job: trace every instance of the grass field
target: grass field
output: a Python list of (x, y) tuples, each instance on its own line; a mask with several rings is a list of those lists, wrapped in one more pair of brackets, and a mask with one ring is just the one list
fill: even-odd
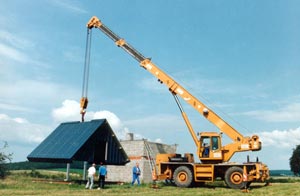
[[(0, 195), (4, 196), (8, 195), (12, 196), (21, 195), (44, 195), (42, 196), (51, 195), (55, 196), (62, 195), (78, 196), (99, 195), (115, 195), (119, 196), (132, 195), (155, 196), (162, 195), (194, 195), (213, 196), (220, 195), (225, 196), (246, 195), (244, 194), (259, 196), (264, 196), (268, 195), (273, 196), (295, 196), (300, 194), (300, 180), (295, 178), (295, 179), (286, 178), (274, 179), (270, 186), (264, 186), (264, 184), (252, 184), (249, 193), (244, 193), (240, 190), (229, 189), (221, 182), (217, 182), (213, 184), (209, 184), (202, 187), (194, 188), (179, 188), (172, 186), (168, 186), (161, 183), (157, 189), (153, 189), (150, 184), (144, 184), (140, 186), (132, 186), (128, 184), (118, 185), (106, 185), (105, 189), (99, 190), (95, 189), (91, 190), (86, 190), (84, 184), (80, 184), (78, 180), (77, 182), (59, 183), (56, 179), (64, 179), (64, 173), (53, 171), (19, 171), (17, 172), (13, 172), (5, 179), (0, 181)], [(75, 173), (72, 175), (72, 179), (80, 179), (79, 175)]]

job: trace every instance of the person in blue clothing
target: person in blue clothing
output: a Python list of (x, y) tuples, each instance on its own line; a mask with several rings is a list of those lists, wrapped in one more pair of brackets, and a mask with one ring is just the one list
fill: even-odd
[(139, 177), (141, 173), (141, 171), (139, 167), (139, 163), (137, 161), (136, 166), (133, 167), (132, 171), (133, 177), (131, 185), (132, 184), (133, 186), (136, 180), (139, 186), (140, 184), (140, 182)]
[(210, 148), (207, 143), (204, 143), (204, 148), (203, 157), (209, 157), (209, 150)]
[(103, 189), (105, 184), (105, 179), (107, 176), (107, 170), (105, 166), (104, 166), (102, 162), (100, 163), (99, 172), (99, 188), (97, 189)]

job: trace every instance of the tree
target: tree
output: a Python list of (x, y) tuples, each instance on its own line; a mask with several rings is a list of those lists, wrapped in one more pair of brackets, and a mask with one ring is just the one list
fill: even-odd
[(8, 146), (7, 142), (4, 142), (4, 144), (2, 148), (0, 148), (0, 179), (5, 177), (7, 174), (7, 170), (8, 172), (6, 165), (4, 165), (8, 162), (6, 161), (11, 161), (12, 157), (12, 153), (8, 153), (8, 154), (3, 151), (8, 147)]
[(299, 176), (300, 174), (300, 145), (297, 145), (295, 149), (293, 149), (293, 153), (291, 158), (290, 159), (290, 165), (291, 171), (295, 174), (293, 175)]

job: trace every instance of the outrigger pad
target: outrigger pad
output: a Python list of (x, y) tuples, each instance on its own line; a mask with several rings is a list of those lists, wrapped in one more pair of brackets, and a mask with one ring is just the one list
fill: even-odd
[(74, 160), (79, 161), (86, 161), (90, 163), (98, 163), (102, 162), (107, 165), (124, 165), (130, 161), (127, 155), (106, 119), (99, 119), (86, 122), (66, 122), (61, 124), (38, 146), (28, 155), (27, 160), (34, 162), (41, 162), (64, 163), (70, 163)]

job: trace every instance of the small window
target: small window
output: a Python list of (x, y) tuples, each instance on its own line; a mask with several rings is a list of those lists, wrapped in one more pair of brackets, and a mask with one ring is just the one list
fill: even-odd
[(213, 138), (212, 136), (212, 150), (216, 150), (219, 149), (219, 137), (214, 136)]

